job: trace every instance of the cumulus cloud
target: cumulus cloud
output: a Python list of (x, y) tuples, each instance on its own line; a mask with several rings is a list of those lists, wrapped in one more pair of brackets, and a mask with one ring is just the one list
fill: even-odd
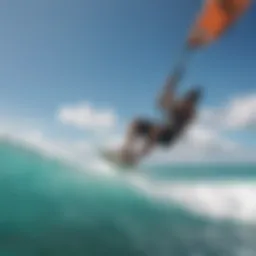
[(235, 150), (238, 146), (237, 144), (228, 139), (223, 136), (217, 131), (211, 128), (203, 126), (203, 125), (198, 124), (191, 127), (191, 128), (188, 132), (186, 141), (187, 143), (188, 144), (194, 148), (197, 148), (205, 150), (210, 152), (217, 151), (230, 151)]
[(233, 99), (224, 106), (219, 108), (204, 109), (201, 113), (200, 118), (200, 122), (207, 126), (211, 127), (218, 130), (235, 130), (252, 129), (256, 129), (256, 96), (254, 93), (253, 95), (237, 97)]
[(256, 128), (256, 95), (251, 95), (245, 97), (234, 99), (228, 106), (226, 110), (226, 121), (225, 121), (228, 128), (234, 129), (255, 128)]
[(64, 124), (70, 125), (80, 129), (89, 130), (95, 130), (99, 131), (100, 130), (111, 129), (115, 127), (117, 119), (117, 117), (113, 110), (109, 109), (98, 109), (92, 106), (88, 103), (84, 102), (85, 103), (79, 103), (77, 104), (64, 106), (59, 109), (58, 114), (58, 119)]
[(189, 129), (181, 139), (177, 141), (177, 143), (168, 149), (159, 149), (153, 154), (149, 160), (149, 162), (163, 162), (167, 163), (172, 162), (213, 162), (225, 160), (231, 161), (235, 154), (239, 155), (241, 152), (240, 146), (233, 142), (222, 136), (217, 132), (212, 129), (206, 127), (199, 124), (195, 124), (194, 126)]

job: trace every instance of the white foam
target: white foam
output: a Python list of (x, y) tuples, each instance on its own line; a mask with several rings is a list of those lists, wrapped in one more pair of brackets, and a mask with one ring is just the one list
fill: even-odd
[(151, 181), (142, 177), (140, 178), (133, 178), (130, 180), (132, 185), (150, 196), (161, 200), (175, 202), (188, 209), (196, 213), (206, 215), (215, 218), (226, 218), (244, 221), (256, 222), (256, 182), (230, 182), (224, 181), (220, 182), (208, 181), (209, 182), (204, 181), (191, 183), (192, 182), (163, 182)]
[(15, 145), (18, 144), (30, 149), (34, 150), (40, 154), (51, 158), (55, 158), (59, 159), (64, 162), (79, 166), (81, 170), (88, 171), (93, 171), (94, 175), (106, 175), (110, 177), (115, 176), (117, 172), (114, 171), (112, 167), (105, 162), (100, 159), (97, 152), (98, 151), (94, 146), (89, 144), (85, 141), (74, 142), (66, 141), (58, 141), (49, 139), (44, 136), (41, 132), (37, 130), (23, 131), (18, 132), (12, 126), (8, 129), (0, 130), (0, 139), (4, 141), (8, 141)]

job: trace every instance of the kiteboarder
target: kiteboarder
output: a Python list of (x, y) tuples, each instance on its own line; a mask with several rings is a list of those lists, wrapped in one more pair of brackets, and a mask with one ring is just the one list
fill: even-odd
[[(129, 126), (124, 144), (118, 154), (110, 151), (105, 151), (103, 155), (109, 160), (116, 163), (129, 163), (134, 164), (147, 155), (157, 146), (170, 146), (175, 142), (194, 119), (196, 115), (196, 108), (201, 96), (201, 88), (194, 88), (187, 92), (183, 98), (177, 99), (175, 93), (175, 89), (183, 73), (182, 68), (171, 77), (167, 83), (164, 91), (159, 100), (159, 104), (164, 116), (164, 121), (161, 123), (142, 118), (137, 118), (133, 120)], [(188, 53), (200, 48), (208, 45), (222, 36), (248, 8), (253, 1), (249, 0), (207, 0), (204, 5), (192, 27), (187, 39), (186, 48)], [(136, 145), (139, 140), (143, 139), (143, 145), (138, 151)]]
[[(124, 144), (121, 150), (121, 156), (124, 162), (129, 163), (133, 163), (138, 161), (142, 158), (147, 155), (157, 146), (169, 147), (176, 141), (196, 116), (196, 109), (198, 102), (201, 97), (201, 88), (198, 87), (194, 88), (187, 92), (183, 98), (177, 99), (175, 95), (175, 89), (184, 71), (180, 69), (168, 80), (162, 94), (159, 99), (158, 104), (164, 116), (164, 121), (160, 123), (143, 118), (137, 118), (133, 120), (129, 126)], [(142, 147), (138, 150), (136, 147), (137, 141), (143, 139)]]

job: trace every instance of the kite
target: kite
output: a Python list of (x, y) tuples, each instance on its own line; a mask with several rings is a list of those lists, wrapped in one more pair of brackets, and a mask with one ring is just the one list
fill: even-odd
[(202, 9), (196, 19), (189, 34), (187, 43), (189, 48), (196, 48), (207, 45), (221, 37), (244, 13), (249, 7), (252, 1), (253, 0), (206, 0), (204, 5)]

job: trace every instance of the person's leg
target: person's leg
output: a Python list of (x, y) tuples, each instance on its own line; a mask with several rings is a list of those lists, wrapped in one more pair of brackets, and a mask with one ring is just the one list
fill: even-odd
[(142, 138), (144, 139), (148, 137), (151, 129), (152, 129), (153, 126), (151, 122), (147, 120), (141, 119), (136, 119), (129, 125), (124, 144), (121, 150), (123, 157), (127, 160), (134, 157), (136, 155), (135, 148), (137, 141), (138, 138)]
[(139, 160), (144, 157), (148, 155), (155, 147), (158, 143), (159, 143), (158, 138), (160, 134), (162, 129), (161, 125), (152, 124), (151, 127), (152, 128), (148, 131), (146, 139), (145, 139), (143, 144), (139, 151), (136, 154), (136, 156), (138, 159)]
[(135, 142), (136, 142), (137, 134), (137, 129), (138, 123), (137, 125), (137, 120), (134, 120), (129, 126), (127, 131), (123, 147), (122, 148), (122, 149), (124, 152), (131, 151)]
[(136, 155), (140, 158), (142, 158), (149, 154), (153, 149), (155, 146), (157, 142), (156, 140), (152, 139), (147, 139), (149, 140), (145, 140), (145, 142), (139, 153)]

